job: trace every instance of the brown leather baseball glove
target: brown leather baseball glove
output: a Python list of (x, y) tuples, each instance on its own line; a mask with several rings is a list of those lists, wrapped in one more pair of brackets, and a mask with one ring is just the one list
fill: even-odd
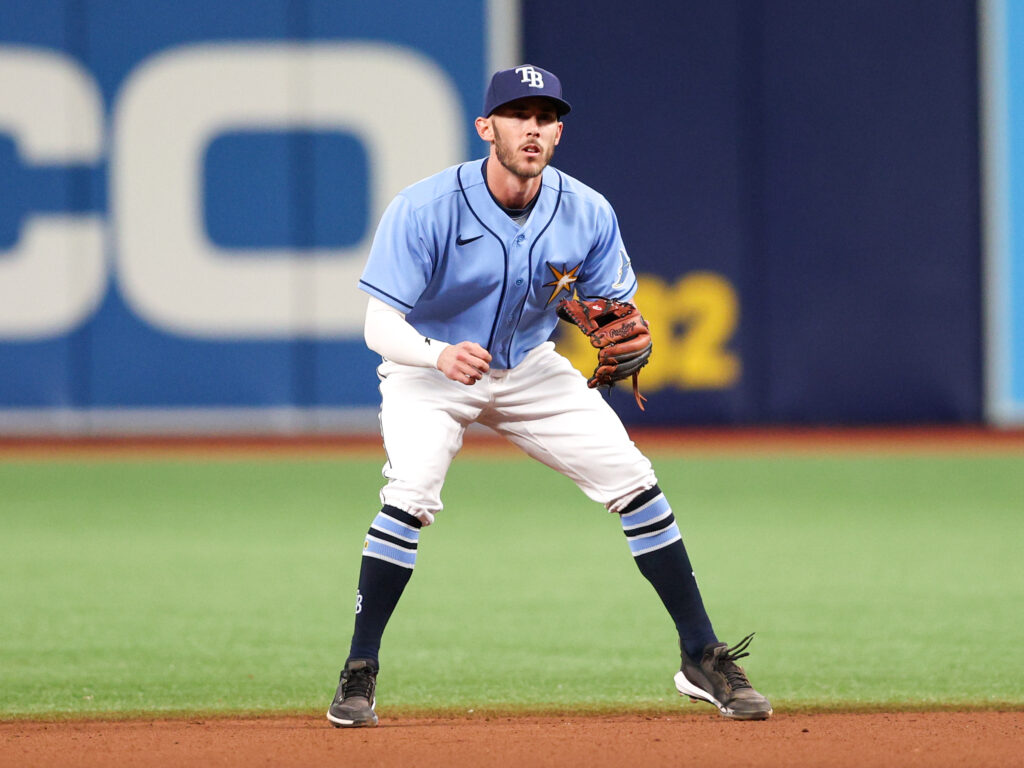
[(639, 370), (648, 362), (653, 347), (648, 325), (637, 308), (632, 304), (608, 298), (594, 298), (588, 300), (564, 299), (557, 305), (557, 313), (560, 318), (576, 325), (588, 336), (592, 345), (598, 349), (598, 364), (588, 382), (589, 387), (611, 386), (616, 381), (632, 377), (634, 394), (639, 407), (643, 410), (645, 398), (639, 393), (638, 382)]

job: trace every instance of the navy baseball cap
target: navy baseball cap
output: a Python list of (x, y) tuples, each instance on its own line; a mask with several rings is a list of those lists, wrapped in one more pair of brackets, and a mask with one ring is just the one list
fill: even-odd
[(561, 117), (571, 111), (571, 105), (562, 98), (562, 89), (560, 81), (553, 73), (536, 66), (525, 64), (512, 68), (499, 71), (494, 74), (486, 91), (484, 101), (483, 114), (486, 118), (503, 105), (521, 98), (536, 97), (548, 98), (555, 103), (557, 114)]

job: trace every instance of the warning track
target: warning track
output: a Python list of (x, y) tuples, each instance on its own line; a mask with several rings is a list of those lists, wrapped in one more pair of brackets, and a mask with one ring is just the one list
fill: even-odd
[[(692, 454), (799, 453), (935, 453), (1024, 454), (1024, 429), (1002, 430), (979, 427), (837, 428), (808, 427), (804, 428), (634, 429), (629, 431), (641, 449), (650, 452)], [(0, 460), (63, 458), (110, 458), (114, 459), (195, 456), (232, 458), (262, 455), (288, 457), (319, 456), (352, 456), (375, 457), (384, 455), (378, 434), (357, 433), (342, 435), (292, 437), (272, 435), (204, 436), (0, 437)], [(476, 454), (519, 454), (518, 449), (485, 429), (471, 429), (466, 437), (464, 450)]]

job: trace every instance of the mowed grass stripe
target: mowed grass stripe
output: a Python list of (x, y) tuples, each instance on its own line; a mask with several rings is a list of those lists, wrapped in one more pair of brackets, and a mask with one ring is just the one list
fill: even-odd
[[(0, 716), (151, 712), (317, 711), (327, 706), (347, 647), (362, 537), (379, 504), (380, 461), (337, 458), (326, 460), (35, 462), (0, 463)], [(655, 455), (655, 466), (676, 513), (716, 628), (727, 641), (758, 631), (746, 666), (754, 682), (779, 707), (1024, 706), (1024, 659), (1004, 652), (1024, 642), (1024, 571), (1020, 559), (1024, 456), (889, 456), (671, 458)], [(632, 562), (618, 523), (559, 475), (526, 459), (464, 456), (452, 465), (439, 522), (423, 532), (416, 573), (384, 640), (379, 696), (383, 711), (657, 708), (681, 706), (670, 682), (679, 660), (672, 624)]]

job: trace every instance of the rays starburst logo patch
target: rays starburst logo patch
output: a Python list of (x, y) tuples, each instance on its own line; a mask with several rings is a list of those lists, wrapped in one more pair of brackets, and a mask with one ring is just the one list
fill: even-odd
[(545, 287), (553, 287), (554, 289), (546, 304), (550, 304), (563, 289), (572, 297), (572, 285), (578, 279), (577, 274), (582, 265), (582, 261), (569, 271), (563, 263), (562, 271), (550, 263), (547, 264), (554, 276), (554, 280), (545, 284)]

